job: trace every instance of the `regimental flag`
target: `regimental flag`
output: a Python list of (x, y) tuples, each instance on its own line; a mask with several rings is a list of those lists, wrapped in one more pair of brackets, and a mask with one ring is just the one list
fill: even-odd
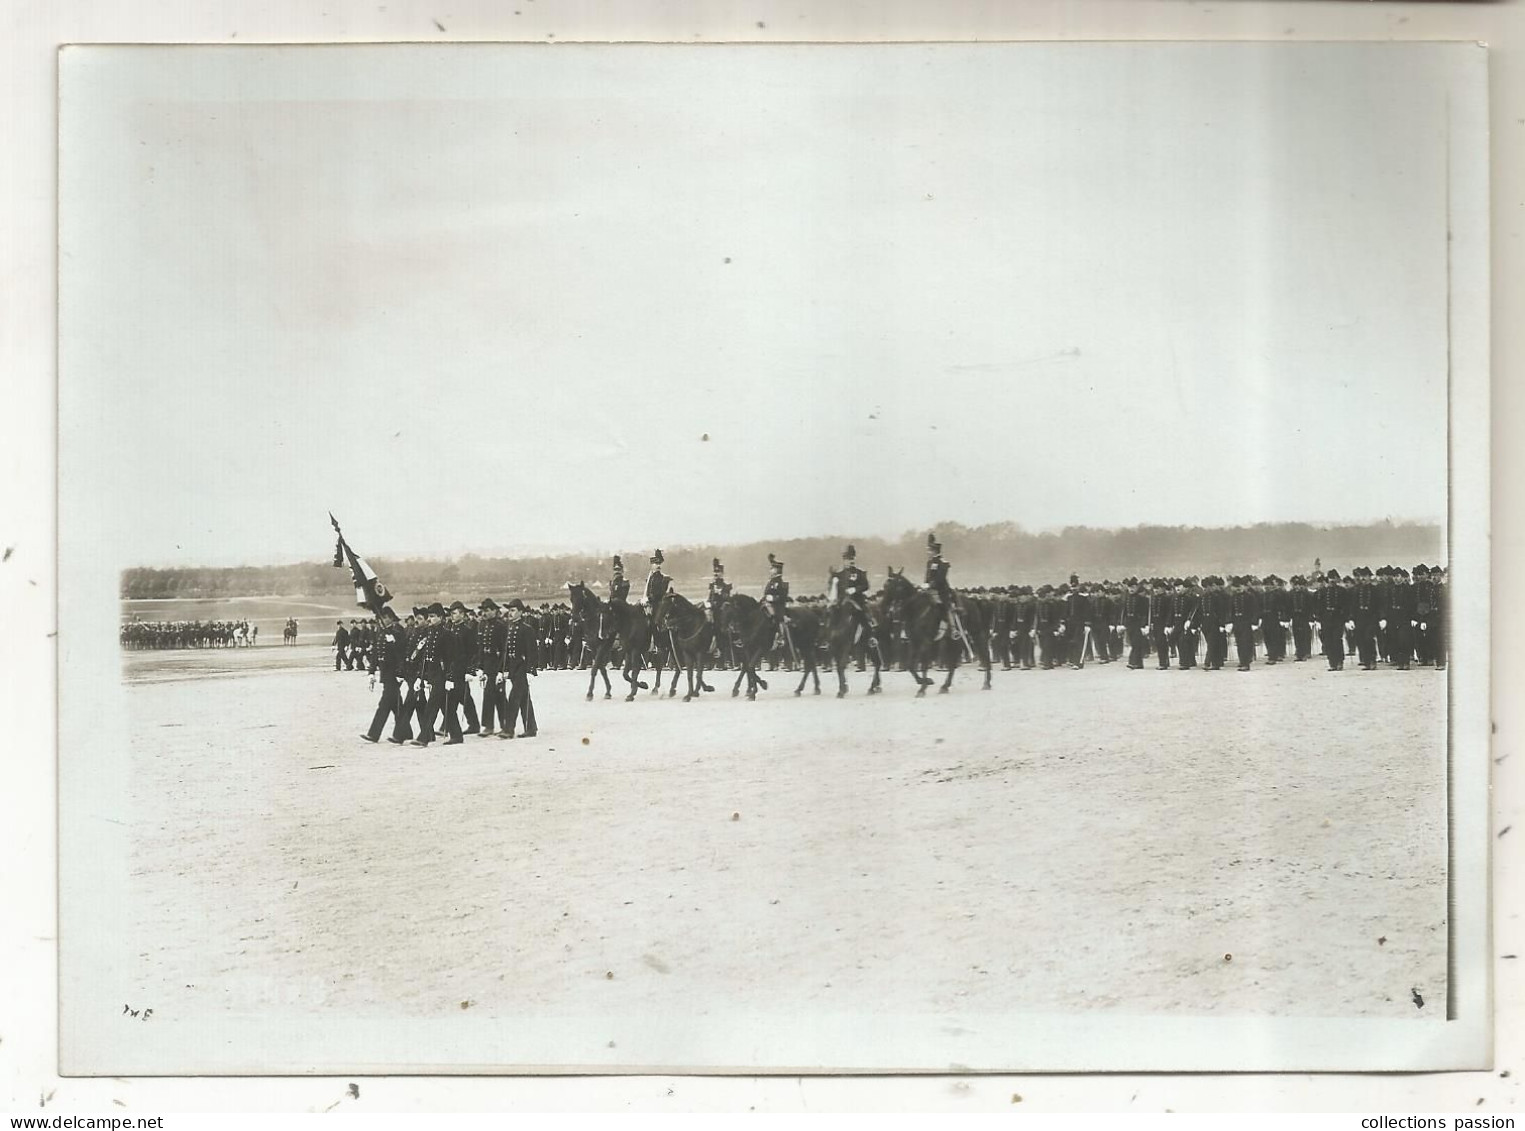
[(353, 551), (344, 538), (337, 521), (330, 511), (330, 520), (338, 537), (333, 562), (333, 567), (342, 568), (347, 561), (351, 571), (355, 588), (355, 596), (357, 605), (368, 609), (377, 616), (392, 596), (367, 562)]

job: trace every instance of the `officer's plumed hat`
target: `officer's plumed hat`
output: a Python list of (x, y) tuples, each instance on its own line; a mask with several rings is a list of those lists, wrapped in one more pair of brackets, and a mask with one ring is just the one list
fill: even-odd
[(658, 565), (662, 565), (665, 560), (661, 549), (656, 549), (650, 560), (652, 564)]
[(927, 539), (927, 548), (929, 553), (935, 554), (939, 554), (942, 548), (935, 536), (935, 532), (929, 532)]
[(623, 564), (622, 559), (619, 555), (615, 555), (613, 559), (613, 569), (617, 572), (623, 571)]
[(717, 557), (712, 559), (712, 568), (714, 573), (721, 574), (725, 571), (720, 559)]
[(855, 560), (856, 554), (856, 550), (854, 544), (849, 544), (844, 551), (842, 555), (843, 559), (850, 561)]
[(768, 561), (771, 569), (782, 570), (784, 563), (776, 558), (772, 552), (768, 552)]

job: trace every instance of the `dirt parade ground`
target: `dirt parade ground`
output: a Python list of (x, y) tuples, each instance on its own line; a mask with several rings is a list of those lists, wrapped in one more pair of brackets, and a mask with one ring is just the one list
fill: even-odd
[(586, 672), (546, 672), (532, 680), (541, 733), (533, 740), (480, 739), (422, 750), (360, 741), (376, 700), (365, 674), (335, 672), (326, 647), (123, 654), (130, 716), (130, 911), (121, 936), (136, 995), (164, 1015), (215, 1017), (252, 1012), (446, 1018), (468, 1008), (493, 1016), (733, 1009), (941, 1012), (1081, 1011), (1439, 1020), (1446, 1001), (1445, 679), (1432, 670), (1328, 673), (1321, 660), (1236, 672), (1127, 671), (1123, 665), (997, 674), (985, 693), (973, 668), (960, 669), (952, 694), (916, 700), (910, 675), (887, 672), (885, 694), (870, 699), (858, 674), (850, 698), (795, 696), (784, 672), (755, 703), (731, 698), (726, 672), (703, 700), (584, 701)]

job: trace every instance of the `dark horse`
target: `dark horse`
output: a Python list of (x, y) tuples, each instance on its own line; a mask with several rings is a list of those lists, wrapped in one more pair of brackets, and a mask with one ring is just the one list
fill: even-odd
[[(747, 699), (755, 700), (757, 689), (767, 690), (767, 682), (757, 673), (756, 664), (773, 646), (776, 624), (763, 610), (759, 602), (750, 596), (732, 592), (722, 607), (722, 628), (735, 636), (735, 655), (740, 670), (732, 692), (733, 697), (737, 695), (743, 678), (748, 680)], [(794, 695), (800, 695), (809, 680), (814, 679), (814, 693), (820, 694), (819, 671), (816, 656), (820, 627), (819, 619), (812, 611), (796, 611), (789, 619), (789, 629), (796, 656), (802, 661), (802, 676)]]
[(900, 624), (906, 643), (906, 668), (918, 682), (917, 696), (921, 697), (934, 681), (925, 673), (935, 659), (946, 666), (947, 676), (938, 693), (947, 693), (967, 642), (985, 675), (981, 689), (991, 689), (991, 663), (985, 612), (976, 602), (958, 600), (956, 610), (963, 629), (963, 640), (950, 630), (939, 640), (936, 635), (943, 619), (943, 612), (930, 593), (917, 587), (904, 576), (903, 572), (891, 569), (883, 590), (883, 603)]
[[(846, 697), (848, 690), (845, 669), (852, 656), (855, 647), (864, 629), (841, 594), (839, 570), (831, 569), (828, 590), (829, 609), (826, 632), (826, 643), (829, 657), (835, 669), (839, 683), (838, 698)], [(867, 694), (877, 694), (882, 690), (881, 681), (884, 654), (877, 638), (865, 649), (875, 671)]]
[(592, 654), (589, 686), (586, 699), (593, 700), (596, 678), (601, 674), (605, 684), (605, 698), (611, 698), (612, 694), (607, 666), (616, 638), (622, 643), (624, 658), (622, 676), (631, 686), (625, 701), (633, 701), (638, 690), (648, 686), (638, 679), (650, 634), (650, 625), (643, 610), (623, 603), (610, 604), (598, 599), (582, 582), (568, 584), (571, 606), (571, 618), (581, 625)]
[(653, 620), (653, 634), (668, 643), (674, 658), (674, 672), (668, 696), (674, 696), (680, 666), (688, 680), (684, 702), (691, 701), (704, 691), (715, 691), (703, 679), (704, 669), (715, 634), (715, 627), (700, 609), (670, 587), (658, 602)]

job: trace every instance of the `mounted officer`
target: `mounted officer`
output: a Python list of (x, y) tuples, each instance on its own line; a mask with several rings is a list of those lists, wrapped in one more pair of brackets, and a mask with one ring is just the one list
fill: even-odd
[(790, 600), (788, 583), (783, 576), (785, 563), (779, 560), (770, 551), (768, 558), (770, 569), (770, 577), (765, 586), (761, 599), (761, 605), (765, 614), (771, 618), (775, 627), (774, 642), (776, 646), (779, 637), (787, 633), (786, 606)]
[(856, 563), (856, 548), (850, 543), (843, 553), (844, 567), (837, 579), (839, 598), (849, 611), (854, 621), (862, 627), (866, 643), (870, 646), (877, 646), (877, 628), (867, 602), (871, 587), (869, 577)]
[(661, 570), (665, 560), (661, 549), (656, 549), (650, 560), (652, 567), (645, 584), (645, 602), (648, 609), (653, 612), (670, 585), (670, 580)]
[(928, 559), (926, 567), (924, 586), (932, 595), (941, 615), (941, 622), (935, 639), (941, 640), (954, 625), (954, 599), (948, 580), (949, 564), (941, 557), (942, 547), (935, 537), (935, 532), (930, 532), (927, 537), (927, 547)]

